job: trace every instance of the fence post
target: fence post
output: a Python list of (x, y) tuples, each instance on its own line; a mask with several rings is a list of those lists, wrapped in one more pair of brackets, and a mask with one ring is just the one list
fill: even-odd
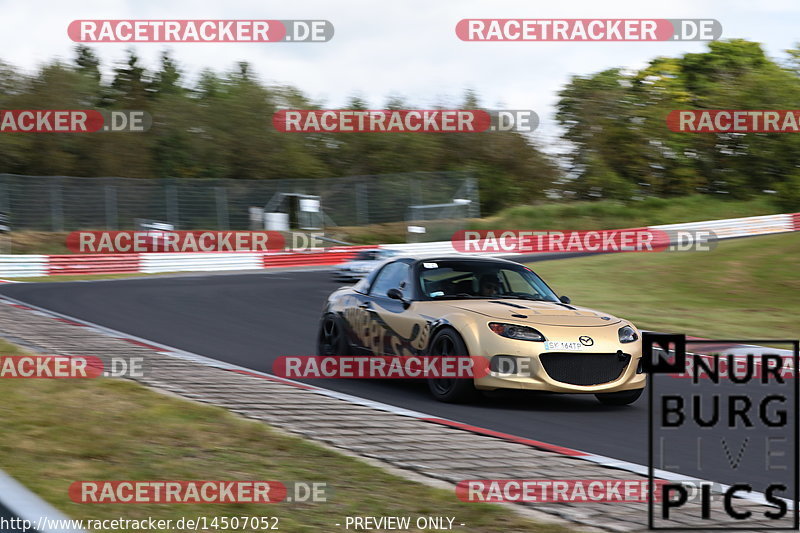
[(365, 225), (369, 223), (369, 215), (368, 194), (366, 184), (360, 182), (356, 184), (355, 192), (356, 196), (356, 205), (357, 223), (360, 225)]
[(220, 230), (229, 230), (229, 218), (227, 196), (227, 191), (226, 187), (215, 187), (215, 193), (217, 216), (217, 228)]
[(61, 190), (61, 182), (59, 178), (54, 178), (50, 185), (51, 220), (52, 231), (56, 232), (60, 232), (64, 231), (63, 208)]
[(422, 194), (420, 186), (420, 180), (416, 174), (411, 178), (410, 185), (411, 185), (410, 190), (410, 205), (423, 205)]
[(117, 230), (118, 228), (117, 188), (113, 185), (105, 185), (105, 204), (106, 226), (106, 230)]
[(468, 209), (470, 218), (480, 218), (480, 201), (479, 188), (477, 184), (477, 178), (473, 176), (466, 178), (467, 190), (467, 198), (471, 200)]
[(178, 230), (178, 215), (177, 188), (173, 183), (167, 182), (165, 186), (165, 192), (166, 212), (167, 222), (173, 225), (174, 229)]
[(10, 218), (11, 216), (10, 200), (10, 196), (8, 192), (8, 185), (5, 180), (0, 183), (0, 213), (4, 214)]

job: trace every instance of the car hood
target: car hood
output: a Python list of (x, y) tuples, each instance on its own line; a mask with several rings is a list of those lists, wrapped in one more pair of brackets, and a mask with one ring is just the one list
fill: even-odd
[(489, 300), (461, 300), (448, 302), (449, 306), (458, 309), (479, 314), (491, 318), (521, 324), (586, 327), (601, 326), (607, 326), (620, 323), (622, 320), (611, 315), (586, 308), (549, 302), (542, 302), (512, 299), (493, 299)]

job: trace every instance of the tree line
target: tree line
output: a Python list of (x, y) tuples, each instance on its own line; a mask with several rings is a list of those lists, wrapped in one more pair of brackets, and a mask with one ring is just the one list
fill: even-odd
[(780, 63), (768, 58), (758, 43), (736, 39), (709, 43), (708, 52), (688, 53), (676, 58), (659, 57), (637, 72), (615, 68), (585, 76), (574, 76), (559, 94), (556, 117), (571, 147), (567, 155), (567, 175), (561, 178), (563, 188), (576, 196), (585, 198), (600, 197), (625, 199), (637, 196), (667, 197), (699, 193), (745, 198), (765, 192), (774, 192), (776, 200), (787, 208), (800, 205), (800, 135), (791, 133), (683, 133), (670, 131), (665, 124), (666, 114), (675, 109), (779, 110), (800, 109), (800, 49), (788, 50), (786, 59)]
[[(539, 202), (555, 197), (631, 199), (646, 196), (666, 197), (697, 193), (724, 194), (740, 198), (775, 190), (784, 199), (800, 189), (800, 136), (789, 134), (695, 134), (670, 132), (664, 118), (672, 109), (800, 109), (800, 50), (790, 50), (783, 64), (767, 57), (758, 43), (735, 40), (710, 43), (708, 51), (674, 58), (656, 58), (640, 71), (613, 69), (571, 79), (559, 94), (556, 118), (563, 131), (561, 156), (550, 156), (526, 135), (510, 132), (483, 134), (455, 133), (387, 133), (373, 134), (331, 133), (287, 134), (276, 131), (270, 121), (275, 110), (287, 108), (316, 109), (322, 107), (294, 86), (263, 84), (248, 63), (240, 62), (227, 72), (203, 71), (195, 83), (188, 83), (176, 61), (165, 51), (156, 70), (146, 70), (133, 50), (114, 69), (110, 81), (101, 77), (99, 59), (91, 48), (79, 44), (70, 63), (54, 61), (27, 75), (0, 61), (0, 109), (131, 109), (148, 111), (154, 123), (147, 133), (46, 134), (0, 133), (0, 172), (31, 175), (110, 176), (187, 179), (220, 178), (246, 179), (317, 178), (416, 171), (472, 170), (479, 179), (484, 214), (510, 205)], [(481, 108), (479, 95), (468, 91), (457, 107), (468, 109)], [(381, 107), (388, 109), (417, 108), (402, 98), (392, 97)], [(342, 109), (368, 109), (364, 101), (354, 96)]]

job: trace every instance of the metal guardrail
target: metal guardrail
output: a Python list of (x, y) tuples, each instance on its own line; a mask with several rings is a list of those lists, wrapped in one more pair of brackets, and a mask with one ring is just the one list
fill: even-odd
[(26, 277), (43, 276), (48, 275), (49, 256), (45, 255), (0, 255), (0, 275), (8, 277)]
[(228, 253), (155, 253), (139, 254), (140, 272), (149, 273), (187, 271), (205, 271), (246, 270), (263, 268), (262, 257), (263, 253), (257, 252), (232, 252)]
[(264, 262), (264, 268), (285, 267), (322, 265), (335, 265), (348, 261), (354, 256), (357, 251), (364, 249), (372, 249), (376, 247), (372, 246), (358, 246), (354, 247), (328, 249), (324, 252), (297, 253), (281, 254), (264, 254), (263, 258)]
[(59, 255), (0, 255), (0, 276), (11, 278), (18, 278), (54, 275), (109, 274), (116, 273), (150, 273), (192, 271), (220, 271), (253, 270), (278, 267), (316, 265), (332, 265), (347, 261), (359, 250), (374, 248), (374, 246), (352, 246), (350, 247), (330, 247), (321, 251), (276, 253), (251, 252), (203, 253), (159, 253), (125, 254)]
[[(687, 231), (712, 231), (718, 239), (722, 239), (800, 231), (800, 212), (791, 214), (784, 214), (705, 221), (652, 226), (646, 229), (666, 231), (682, 230)], [(412, 255), (443, 254), (458, 254), (463, 253), (456, 250), (451, 241), (438, 241), (422, 243), (382, 245), (381, 247), (395, 250), (401, 253)], [(470, 255), (479, 255), (502, 256), (519, 255), (519, 252), (470, 252)]]
[(794, 225), (794, 217), (798, 214), (780, 214), (778, 215), (771, 215), (730, 219), (652, 226), (651, 229), (664, 230), (713, 231), (719, 239), (732, 238), (753, 235), (761, 235), (798, 230)]
[(135, 273), (140, 271), (140, 263), (137, 255), (123, 254), (102, 255), (53, 255), (49, 256), (47, 275), (57, 275), (61, 274), (70, 275), (113, 273)]
[[(269, 268), (320, 265), (333, 265), (349, 260), (356, 251), (376, 246), (328, 247), (320, 251), (267, 253), (261, 252), (205, 253), (180, 253), (168, 254), (158, 253), (90, 255), (0, 255), (0, 276), (12, 278), (64, 274), (126, 273), (142, 272), (147, 273), (189, 271), (251, 270)], [(662, 230), (713, 231), (720, 239), (800, 231), (800, 213), (785, 214), (652, 226), (651, 229)], [(380, 247), (395, 250), (404, 254), (459, 254), (450, 240), (423, 243), (380, 245)], [(515, 253), (482, 252), (488, 256), (518, 255)]]
[(334, 265), (347, 261), (360, 249), (375, 248), (371, 246), (353, 246), (351, 247), (330, 247), (321, 251), (305, 252), (272, 253), (256, 252), (202, 253), (176, 253), (172, 254), (154, 253), (139, 254), (140, 272), (149, 273), (188, 271), (223, 271), (250, 270), (281, 267), (323, 265)]

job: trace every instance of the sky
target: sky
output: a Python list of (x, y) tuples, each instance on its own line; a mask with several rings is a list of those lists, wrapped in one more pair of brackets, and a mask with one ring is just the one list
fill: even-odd
[(228, 71), (239, 61), (247, 61), (263, 83), (294, 85), (318, 103), (331, 109), (343, 106), (352, 95), (363, 98), (375, 109), (381, 108), (389, 96), (401, 96), (416, 108), (459, 103), (467, 90), (476, 91), (484, 108), (534, 109), (542, 121), (534, 137), (540, 144), (553, 146), (559, 133), (553, 117), (559, 91), (575, 75), (584, 75), (613, 67), (639, 69), (658, 56), (674, 56), (706, 50), (707, 42), (462, 42), (455, 35), (455, 24), (462, 18), (714, 18), (722, 23), (722, 38), (744, 38), (762, 43), (769, 57), (785, 58), (784, 50), (800, 41), (797, 24), (800, 19), (800, 0), (672, 0), (668, 2), (646, 2), (642, 0), (571, 1), (511, 0), (398, 0), (394, 2), (358, 0), (296, 0), (279, 2), (264, 0), (100, 0), (74, 1), (0, 0), (0, 59), (29, 73), (55, 58), (70, 61), (75, 44), (67, 36), (67, 25), (77, 19), (329, 19), (336, 33), (328, 43), (142, 43), (136, 44), (100, 43), (91, 45), (102, 60), (105, 74), (124, 59), (126, 48), (134, 48), (146, 68), (156, 69), (161, 51), (168, 49), (179, 64), (187, 81), (192, 82), (203, 68)]

